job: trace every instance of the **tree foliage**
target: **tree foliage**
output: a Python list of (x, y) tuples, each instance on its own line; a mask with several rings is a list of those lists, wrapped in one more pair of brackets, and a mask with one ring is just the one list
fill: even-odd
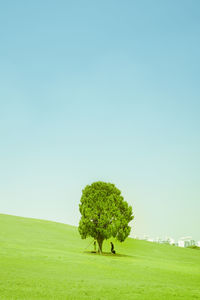
[(102, 253), (102, 245), (104, 240), (109, 238), (114, 237), (122, 243), (128, 236), (130, 234), (131, 228), (128, 224), (134, 218), (132, 214), (132, 207), (126, 202), (121, 194), (121, 191), (112, 184), (99, 181), (86, 186), (82, 192), (82, 196), (80, 201), (79, 208), (81, 215), (82, 215), (79, 224), (79, 232), (83, 240), (89, 236), (90, 236), (97, 240), (99, 248), (99, 252)]

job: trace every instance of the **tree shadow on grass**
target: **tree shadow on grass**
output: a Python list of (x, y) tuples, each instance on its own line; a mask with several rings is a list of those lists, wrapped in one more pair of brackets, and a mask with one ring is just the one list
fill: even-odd
[(92, 251), (84, 251), (85, 254), (95, 255), (102, 256), (118, 257), (125, 257), (134, 258), (134, 256), (130, 255), (122, 254), (118, 253), (114, 254), (110, 252), (104, 252), (100, 255), (98, 252)]

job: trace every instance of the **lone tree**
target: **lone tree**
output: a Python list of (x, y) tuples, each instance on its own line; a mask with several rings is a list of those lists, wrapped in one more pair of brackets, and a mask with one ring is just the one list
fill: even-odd
[(103, 241), (112, 237), (114, 237), (122, 243), (128, 236), (131, 230), (131, 228), (128, 224), (134, 217), (132, 213), (132, 207), (125, 201), (121, 194), (121, 191), (113, 184), (99, 181), (86, 186), (82, 192), (82, 196), (80, 201), (79, 208), (81, 215), (82, 215), (80, 220), (78, 229), (82, 239), (84, 239), (90, 236), (97, 240), (100, 254), (102, 254), (102, 249)]

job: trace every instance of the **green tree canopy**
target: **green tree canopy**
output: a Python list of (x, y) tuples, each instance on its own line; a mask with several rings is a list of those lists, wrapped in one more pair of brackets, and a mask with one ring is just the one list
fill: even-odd
[(121, 194), (121, 191), (113, 184), (99, 181), (86, 186), (82, 192), (82, 196), (80, 201), (79, 208), (81, 215), (82, 215), (80, 220), (78, 229), (82, 239), (84, 239), (90, 236), (97, 240), (99, 248), (99, 252), (102, 253), (102, 246), (104, 240), (113, 237), (122, 242), (127, 238), (130, 233), (131, 228), (128, 224), (134, 217), (132, 213), (132, 207), (126, 202)]

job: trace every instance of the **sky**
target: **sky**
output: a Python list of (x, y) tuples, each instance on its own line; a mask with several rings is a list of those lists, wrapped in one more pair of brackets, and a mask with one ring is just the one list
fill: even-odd
[(51, 220), (74, 225), (78, 225), (80, 217), (78, 205), (80, 201), (82, 190), (86, 185), (99, 180), (113, 183), (121, 190), (125, 200), (132, 206), (135, 217), (132, 227), (132, 234), (140, 236), (147, 235), (154, 238), (170, 236), (177, 239), (183, 236), (190, 236), (200, 241), (200, 116), (200, 4), (199, 0), (115, 1), (110, 0), (94, 1), (65, 1), (57, 0), (13, 1), (9, 0), (0, 2), (0, 213)]

